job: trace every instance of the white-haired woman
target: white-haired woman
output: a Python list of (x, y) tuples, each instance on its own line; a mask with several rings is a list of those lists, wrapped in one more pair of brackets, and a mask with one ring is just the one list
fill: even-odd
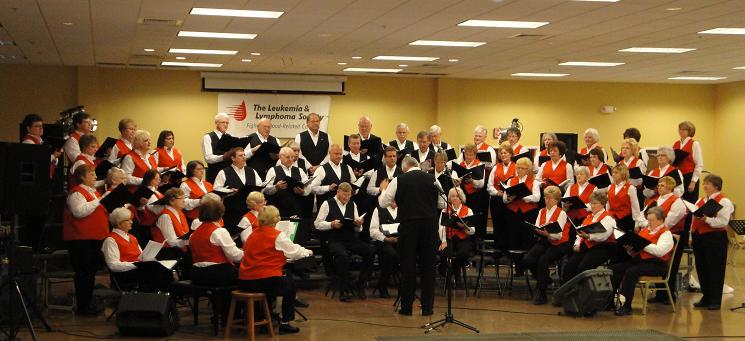
[[(682, 175), (678, 169), (670, 164), (675, 161), (675, 154), (672, 148), (664, 146), (666, 147), (660, 147), (657, 151), (658, 168), (651, 170), (648, 174), (649, 176), (659, 178), (666, 176), (670, 176), (674, 179), (677, 178), (682, 179)], [(644, 196), (648, 199), (654, 199), (658, 194), (656, 188), (647, 188), (645, 187), (643, 191)], [(677, 196), (682, 197), (684, 193), (683, 184), (681, 182), (672, 192)]]
[[(598, 148), (602, 150), (602, 146), (599, 144), (600, 138), (598, 130), (594, 128), (589, 128), (584, 131), (583, 136), (585, 147), (582, 147), (579, 152), (580, 159), (578, 159), (577, 163), (587, 166), (589, 161), (588, 162), (584, 162), (591, 150)], [(607, 153), (603, 152), (604, 156), (602, 160), (603, 162), (607, 162)]]
[(149, 153), (151, 142), (151, 138), (150, 133), (144, 130), (136, 130), (133, 141), (133, 150), (122, 158), (121, 167), (127, 175), (127, 181), (128, 185), (133, 186), (139, 185), (142, 181), (145, 172), (150, 169), (157, 169), (157, 162), (154, 156)]
[(133, 216), (130, 210), (124, 207), (120, 207), (113, 210), (109, 215), (109, 222), (112, 229), (107, 238), (103, 240), (102, 250), (106, 264), (111, 273), (111, 276), (119, 287), (120, 290), (131, 290), (136, 288), (138, 283), (138, 276), (137, 267), (134, 263), (140, 261), (142, 250), (138, 242), (137, 238), (129, 233), (132, 228), (133, 220)]

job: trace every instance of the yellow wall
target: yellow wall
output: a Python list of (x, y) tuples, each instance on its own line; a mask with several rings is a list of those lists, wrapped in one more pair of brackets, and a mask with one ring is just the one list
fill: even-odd
[[(716, 86), (717, 99), (716, 104), (717, 116), (715, 121), (716, 131), (713, 142), (716, 147), (716, 152), (713, 156), (717, 167), (712, 170), (724, 178), (723, 192), (736, 202), (745, 200), (745, 180), (743, 176), (745, 172), (745, 164), (742, 160), (743, 150), (745, 146), (745, 135), (743, 131), (745, 127), (745, 82), (739, 82)], [(741, 219), (745, 218), (745, 211), (736, 209), (736, 218)]]

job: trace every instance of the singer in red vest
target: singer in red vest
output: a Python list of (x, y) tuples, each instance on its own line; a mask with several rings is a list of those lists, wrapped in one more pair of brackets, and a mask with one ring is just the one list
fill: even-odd
[[(588, 182), (589, 176), (589, 170), (587, 166), (576, 166), (574, 171), (576, 182), (570, 186), (564, 194), (564, 198), (568, 198), (574, 196), (579, 197), (582, 202), (586, 205), (590, 203), (590, 195), (595, 191), (596, 187)], [(572, 221), (574, 226), (579, 226), (589, 214), (591, 208), (581, 208), (569, 209), (569, 204), (563, 204), (562, 207), (566, 212), (568, 216)]]
[(133, 142), (135, 133), (137, 130), (137, 125), (132, 119), (124, 118), (119, 121), (118, 128), (121, 136), (110, 150), (108, 161), (117, 166), (120, 164), (123, 157), (131, 152), (133, 148)]
[(186, 199), (184, 213), (189, 220), (192, 221), (198, 218), (199, 214), (200, 199), (207, 193), (213, 192), (213, 185), (204, 179), (205, 173), (205, 166), (200, 160), (193, 160), (188, 162), (186, 166), (185, 177), (179, 188), (184, 192)]
[(167, 202), (151, 231), (152, 235), (152, 240), (164, 244), (158, 256), (158, 259), (177, 259), (184, 255), (185, 251), (185, 246), (188, 245), (188, 240), (184, 240), (179, 238), (189, 231), (189, 225), (183, 212), (185, 196), (181, 190), (176, 188), (172, 188), (165, 192), (163, 200)]
[(448, 196), (450, 207), (445, 208), (440, 215), (440, 221), (439, 230), (440, 242), (439, 249), (441, 256), (439, 269), (442, 276), (445, 276), (447, 267), (446, 257), (453, 258), (451, 271), (454, 273), (456, 279), (460, 279), (460, 268), (466, 264), (473, 255), (474, 244), (473, 237), (475, 230), (473, 226), (468, 226), (455, 219), (452, 225), (443, 225), (443, 218), (447, 220), (453, 217), (464, 218), (473, 215), (473, 211), (463, 203), (465, 200), (465, 195), (460, 188), (455, 187), (450, 189)]
[(722, 178), (714, 174), (709, 174), (704, 178), (703, 189), (706, 196), (696, 202), (697, 207), (703, 206), (707, 201), (715, 200), (723, 207), (712, 217), (694, 217), (691, 224), (692, 240), (692, 246), (695, 258), (696, 269), (703, 296), (700, 301), (694, 303), (694, 307), (712, 310), (719, 310), (721, 305), (721, 298), (725, 276), (728, 240), (726, 230), (734, 209), (733, 203), (721, 193), (723, 182)]
[(699, 192), (699, 179), (704, 167), (703, 157), (700, 142), (693, 139), (695, 135), (696, 131), (695, 125), (689, 121), (682, 121), (678, 126), (679, 140), (674, 142), (673, 147), (674, 150), (683, 150), (689, 154), (681, 160), (674, 160), (677, 167), (681, 172), (683, 176), (683, 186), (686, 192), (681, 196), (685, 200), (691, 202), (695, 201)]
[[(486, 233), (487, 217), (486, 213), (489, 208), (489, 203), (490, 197), (484, 187), (487, 173), (485, 166), (478, 176), (481, 179), (475, 179), (475, 177), (467, 177), (463, 178), (460, 187), (464, 192), (466, 197), (465, 204), (474, 210), (479, 213), (483, 213), (476, 224), (476, 236), (483, 237)], [(490, 167), (492, 163), (484, 164), (477, 158), (478, 148), (472, 144), (467, 144), (463, 149), (462, 155), (463, 159), (459, 164), (462, 168), (471, 169), (483, 165)], [(454, 184), (460, 181), (457, 172), (451, 172), (451, 176)]]
[(502, 199), (507, 208), (506, 213), (506, 221), (508, 222), (509, 240), (508, 248), (529, 250), (534, 245), (534, 239), (532, 231), (524, 228), (523, 221), (534, 221), (537, 214), (538, 203), (540, 200), (540, 183), (534, 179), (532, 171), (533, 170), (532, 161), (528, 158), (524, 157), (516, 161), (516, 175), (509, 180), (507, 184), (509, 188), (523, 182), (532, 193), (522, 198), (517, 198), (504, 192)]
[[(633, 138), (626, 138), (622, 143), (620, 155), (623, 158), (621, 162), (630, 170), (635, 168), (639, 168), (641, 174), (647, 174), (647, 166), (639, 156), (639, 148), (637, 140)], [(637, 192), (641, 191), (643, 182), (642, 178), (632, 179), (629, 180), (631, 184), (637, 188)]]
[(505, 184), (516, 175), (515, 163), (512, 162), (513, 150), (509, 142), (505, 141), (498, 148), (497, 153), (500, 160), (491, 171), (487, 179), (487, 191), (490, 196), (490, 210), (493, 224), (494, 238), (494, 245), (497, 250), (508, 251), (509, 238), (508, 223), (506, 217), (507, 206), (502, 199), (504, 192), (499, 184)]
[(93, 128), (93, 122), (89, 114), (82, 112), (78, 112), (73, 117), (73, 124), (74, 130), (70, 134), (64, 145), (63, 150), (67, 158), (68, 162), (73, 162), (80, 153), (80, 148), (78, 142), (81, 136), (90, 134)]
[(628, 245), (624, 246), (625, 251), (633, 258), (625, 262), (613, 264), (609, 267), (613, 272), (612, 280), (613, 288), (619, 291), (621, 301), (623, 305), (615, 311), (615, 316), (631, 315), (631, 306), (636, 286), (641, 276), (661, 276), (665, 275), (672, 252), (675, 243), (672, 234), (664, 223), (665, 217), (664, 209), (655, 206), (647, 211), (647, 219), (649, 225), (639, 231), (638, 235), (651, 242), (640, 251), (636, 252)]
[(607, 196), (608, 198), (607, 210), (616, 221), (616, 226), (625, 232), (631, 231), (638, 227), (640, 227), (644, 219), (641, 213), (638, 199), (635, 187), (629, 183), (629, 172), (624, 164), (620, 163), (613, 167), (612, 172), (613, 183), (608, 188)]
[(93, 167), (85, 164), (76, 169), (74, 174), (75, 186), (70, 189), (63, 219), (63, 239), (67, 242), (71, 264), (75, 273), (74, 277), (77, 313), (82, 314), (97, 314), (97, 309), (91, 305), (96, 272), (100, 263), (101, 257), (100, 251), (102, 242), (108, 235), (109, 229), (108, 215), (105, 208), (99, 203), (101, 196), (95, 189), (96, 176)]
[(239, 285), (241, 290), (264, 293), (273, 301), (277, 296), (282, 296), (282, 314), (279, 329), (279, 333), (297, 333), (299, 329), (289, 323), (295, 319), (295, 308), (296, 290), (291, 278), (283, 274), (283, 268), (287, 260), (293, 261), (312, 256), (312, 251), (293, 243), (288, 236), (275, 228), (280, 219), (279, 210), (275, 207), (270, 205), (260, 212), (258, 218), (259, 227), (253, 231), (244, 244), (243, 251), (244, 255), (239, 267)]
[(524, 267), (529, 268), (537, 280), (537, 293), (534, 300), (534, 305), (542, 305), (548, 303), (546, 292), (550, 279), (549, 270), (549, 266), (565, 255), (571, 253), (571, 240), (575, 235), (573, 228), (566, 214), (558, 205), (561, 198), (561, 190), (555, 186), (548, 186), (544, 191), (544, 200), (546, 206), (539, 211), (538, 216), (535, 221), (535, 225), (539, 227), (556, 222), (558, 223), (562, 230), (558, 233), (553, 233), (540, 229), (535, 229), (535, 233), (542, 237), (528, 252), (523, 259)]
[(173, 132), (169, 130), (162, 130), (159, 135), (156, 146), (156, 152), (154, 156), (156, 160), (158, 169), (161, 172), (173, 167), (184, 174), (186, 168), (181, 154), (178, 149), (174, 147), (175, 143), (175, 137)]
[[(607, 162), (607, 154), (602, 150), (602, 146), (599, 144), (600, 140), (599, 133), (597, 129), (593, 128), (589, 128), (584, 131), (583, 136), (583, 140), (585, 144), (585, 147), (582, 147), (579, 152), (579, 156), (587, 156), (591, 150), (600, 149), (603, 153), (603, 158), (600, 159), (604, 162)], [(587, 166), (590, 164), (579, 158), (575, 161), (575, 165), (583, 165)]]
[(124, 207), (120, 207), (113, 210), (109, 215), (109, 221), (112, 227), (112, 230), (104, 241), (101, 249), (103, 256), (112, 278), (118, 286), (120, 290), (132, 290), (136, 288), (139, 280), (138, 268), (134, 263), (140, 261), (142, 250), (138, 242), (137, 238), (128, 232), (132, 229), (133, 217), (130, 210)]
[(121, 168), (127, 173), (128, 179), (128, 185), (133, 186), (139, 185), (142, 181), (143, 176), (146, 171), (150, 169), (157, 169), (157, 162), (154, 156), (150, 154), (151, 138), (149, 132), (142, 130), (138, 130), (135, 134), (133, 141), (133, 145), (134, 149), (122, 159)]
[(566, 150), (566, 145), (561, 141), (550, 143), (547, 148), (549, 153), (550, 159), (542, 164), (539, 168), (536, 178), (541, 184), (543, 188), (551, 185), (558, 186), (563, 190), (573, 183), (574, 180), (573, 167), (566, 162), (564, 158)]
[(161, 183), (160, 176), (156, 169), (150, 169), (144, 173), (142, 182), (138, 187), (146, 187), (154, 193), (151, 196), (145, 200), (141, 200), (138, 206), (136, 218), (140, 226), (145, 228), (149, 228), (153, 226), (163, 210), (164, 206), (156, 202), (164, 197), (164, 196), (158, 189)]
[(246, 203), (249, 210), (241, 219), (237, 225), (241, 229), (240, 236), (242, 244), (246, 240), (253, 230), (259, 227), (258, 218), (259, 213), (266, 207), (266, 200), (263, 192), (253, 191), (246, 196)]
[(608, 200), (606, 194), (599, 192), (593, 192), (590, 197), (590, 202), (591, 214), (586, 217), (581, 226), (587, 226), (599, 222), (605, 229), (606, 231), (590, 234), (577, 231), (577, 237), (574, 242), (573, 251), (564, 269), (562, 280), (565, 283), (583, 271), (596, 268), (609, 260), (615, 252), (616, 241), (614, 235), (614, 230), (616, 227), (616, 223), (612, 216), (605, 209)]
[[(44, 128), (43, 119), (38, 114), (27, 114), (22, 122), (22, 126), (26, 129), (26, 135), (21, 138), (21, 143), (28, 144), (34, 144), (38, 145), (43, 144), (42, 136), (44, 133)], [(62, 150), (52, 150), (50, 159), (51, 163), (51, 172), (50, 178), (53, 174), (54, 168), (58, 163), (58, 160), (62, 153)]]
[[(648, 174), (649, 176), (659, 178), (666, 176), (677, 176), (682, 179), (682, 175), (678, 169), (670, 164), (675, 160), (675, 155), (673, 149), (669, 147), (664, 146), (659, 148), (658, 147), (656, 158), (658, 162), (658, 168), (650, 170)], [(643, 196), (648, 199), (654, 198), (658, 195), (655, 188), (643, 188)], [(680, 198), (684, 193), (684, 188), (682, 183), (674, 188), (673, 193)], [(695, 199), (691, 201), (692, 203)]]
[(537, 172), (541, 164), (541, 158), (548, 158), (549, 156), (547, 147), (552, 143), (558, 141), (558, 138), (556, 134), (551, 132), (546, 132), (541, 134), (541, 139), (540, 152), (535, 153), (533, 161), (534, 169)]
[[(94, 135), (82, 135), (79, 140), (79, 145), (81, 153), (77, 156), (70, 168), (68, 174), (68, 183), (73, 183), (72, 178), (76, 168), (84, 164), (90, 165), (95, 168), (100, 164), (101, 160), (96, 158), (95, 154), (99, 147), (97, 139)], [(97, 180), (95, 186), (97, 188), (103, 188), (104, 184), (104, 180)]]

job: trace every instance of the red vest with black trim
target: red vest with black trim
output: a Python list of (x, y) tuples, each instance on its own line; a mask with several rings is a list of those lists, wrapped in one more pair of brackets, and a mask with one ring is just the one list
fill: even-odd
[(139, 154), (135, 151), (131, 151), (128, 155), (131, 157), (134, 165), (134, 170), (133, 168), (132, 176), (139, 178), (143, 177), (146, 171), (150, 169), (157, 169), (157, 163), (153, 155), (147, 155), (147, 162), (141, 158)]
[[(585, 204), (589, 203), (589, 198), (597, 186), (588, 183), (582, 193), (579, 193), (579, 184), (574, 183), (568, 188), (569, 196), (578, 196)], [(585, 209), (574, 209), (567, 212), (568, 217), (574, 220), (582, 218), (583, 219), (587, 217), (590, 213)]]
[(627, 181), (622, 187), (616, 194), (616, 184), (612, 184), (609, 186), (608, 195), (607, 193), (609, 208), (608, 210), (611, 215), (617, 219), (620, 219), (625, 217), (631, 215), (631, 199), (628, 192), (631, 185)]
[(116, 243), (118, 248), (120, 257), (119, 262), (137, 262), (141, 254), (141, 251), (139, 247), (138, 241), (132, 234), (127, 234), (129, 241), (125, 240), (121, 235), (113, 231), (109, 235)]
[[(715, 232), (726, 232), (726, 228), (713, 228), (703, 220), (699, 219), (692, 219), (691, 232), (694, 233), (703, 234)], [(719, 203), (726, 197), (721, 193), (711, 200), (715, 200)], [(706, 201), (705, 198), (700, 198), (695, 205), (698, 207), (700, 207), (704, 205)]]
[[(524, 213), (528, 212), (538, 207), (537, 203), (531, 203), (525, 201), (521, 198), (522, 199), (516, 199), (511, 202), (507, 205), (508, 209), (516, 213), (520, 211)], [(532, 190), (534, 183), (534, 179), (532, 176), (528, 176), (525, 181), (525, 185)], [(510, 187), (518, 184), (520, 179), (516, 176), (509, 180), (508, 184)]]
[(205, 222), (200, 225), (191, 235), (189, 239), (189, 243), (192, 254), (192, 259), (193, 263), (207, 262), (218, 263), (231, 263), (225, 255), (221, 247), (212, 243), (210, 239), (214, 231), (221, 227), (214, 223), (210, 222)]
[(131, 152), (133, 150), (127, 146), (125, 142), (121, 139), (118, 139), (115, 144), (116, 145), (118, 150), (117, 155), (117, 159), (120, 159)]
[[(613, 233), (604, 241), (602, 242), (597, 242), (584, 239), (582, 241), (588, 249), (593, 247), (596, 245), (604, 243), (616, 243), (615, 237)], [(606, 217), (610, 216), (609, 211), (604, 211), (598, 218), (597, 220), (593, 220), (593, 215), (591, 214), (586, 217), (581, 226), (585, 226), (593, 224), (600, 221)]]
[(558, 185), (567, 180), (567, 163), (565, 160), (561, 159), (558, 165), (554, 170), (553, 166), (553, 161), (549, 160), (542, 165), (542, 175), (543, 179), (550, 179)]
[[(171, 211), (168, 206), (164, 208), (160, 216), (167, 215), (171, 221), (172, 227), (174, 230), (176, 237), (181, 237), (189, 231), (189, 226), (186, 219), (182, 211), (178, 210), (178, 216)], [(161, 243), (165, 241), (164, 237), (159, 227), (153, 225), (152, 232), (152, 240)], [(171, 247), (167, 242), (164, 246)]]
[[(679, 197), (673, 194), (661, 204), (657, 207), (661, 207), (667, 216), (669, 213), (672, 206), (675, 201), (679, 199)], [(676, 225), (669, 229), (672, 233), (679, 234), (684, 230), (685, 221), (685, 217), (682, 217)]]
[(183, 165), (183, 161), (182, 157), (180, 153), (176, 148), (172, 148), (173, 158), (169, 155), (165, 148), (160, 147), (156, 149), (158, 155), (157, 162), (157, 167), (164, 167), (168, 168), (175, 167), (182, 172), (184, 172)]
[[(190, 190), (189, 199), (201, 199), (206, 193), (214, 191), (212, 184), (204, 180), (202, 182), (207, 192), (204, 192), (200, 186), (192, 179), (185, 179), (183, 183), (186, 183)], [(199, 206), (191, 210), (185, 210), (184, 212), (186, 217), (193, 220), (198, 218), (199, 214)]]
[(286, 261), (286, 256), (280, 251), (276, 250), (276, 239), (280, 232), (273, 226), (266, 226), (254, 230), (243, 244), (244, 256), (240, 264), (238, 276), (240, 280), (253, 280), (274, 277), (279, 277), (283, 275), (282, 271)]
[[(457, 228), (453, 228), (449, 226), (446, 226), (446, 234), (448, 239), (452, 239), (454, 235), (458, 237), (457, 238), (461, 240), (465, 240), (468, 236), (466, 232)], [(461, 218), (468, 216), (468, 212), (469, 208), (462, 204), (457, 213), (457, 216)], [(452, 211), (449, 207), (442, 212), (450, 217)]]
[[(465, 183), (462, 185), (463, 189), (466, 194), (472, 194), (482, 189), (475, 188), (475, 187), (472, 180), (471, 182)], [(471, 163), (470, 167), (466, 164), (465, 160), (460, 162), (460, 166), (465, 167), (463, 168), (469, 169), (480, 165), (481, 163), (478, 159), (474, 159)]]
[[(547, 218), (547, 208), (542, 208), (539, 213), (538, 218), (539, 227), (540, 226), (558, 221), (560, 214), (563, 211), (558, 207), (556, 207), (552, 215)], [(571, 224), (568, 220), (562, 227), (562, 236), (559, 240), (555, 240), (549, 239), (549, 242), (553, 245), (557, 246), (568, 242)]]
[[(98, 205), (91, 214), (85, 217), (79, 218), (74, 217), (66, 205), (63, 216), (63, 240), (103, 240), (109, 235), (109, 227), (108, 214), (106, 210), (102, 205)], [(70, 195), (75, 192), (79, 193), (89, 202), (101, 197), (99, 193), (92, 194), (80, 186), (74, 186), (70, 192)]]
[(693, 172), (695, 168), (695, 162), (693, 158), (693, 147), (694, 139), (690, 138), (686, 144), (682, 146), (680, 140), (676, 141), (673, 145), (674, 150), (680, 149), (689, 153), (683, 160), (676, 160), (676, 163), (682, 174), (689, 174)]
[[(648, 228), (643, 229), (637, 234), (647, 240), (652, 244), (657, 244), (660, 237), (664, 232), (669, 231), (668, 227), (662, 226), (655, 234), (651, 234), (651, 230)], [(639, 254), (639, 257), (643, 260), (658, 258), (665, 262), (669, 260), (672, 253), (672, 249), (660, 258), (642, 250)]]

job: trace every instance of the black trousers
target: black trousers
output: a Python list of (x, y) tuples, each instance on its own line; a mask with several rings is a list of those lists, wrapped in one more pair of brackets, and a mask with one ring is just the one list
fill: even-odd
[(565, 267), (563, 277), (563, 282), (565, 283), (580, 273), (587, 270), (596, 268), (610, 259), (615, 250), (615, 243), (600, 243), (591, 248), (587, 248), (584, 243), (580, 245), (580, 252), (576, 252), (571, 255)]
[(569, 241), (559, 245), (553, 245), (544, 238), (533, 246), (524, 257), (523, 260), (524, 266), (530, 270), (536, 278), (537, 282), (537, 289), (540, 291), (545, 291), (548, 286), (550, 278), (550, 274), (549, 269), (550, 265), (559, 260), (565, 255), (571, 252), (572, 245)]
[(361, 286), (370, 278), (374, 256), (374, 249), (369, 245), (357, 239), (349, 239), (347, 240), (330, 240), (328, 246), (328, 251), (333, 260), (336, 273), (340, 277), (342, 285), (349, 285), (351, 282), (351, 277), (349, 272), (352, 259), (352, 254), (356, 254), (362, 257), (363, 261), (361, 265), (358, 285)]
[(509, 235), (508, 249), (523, 250), (529, 250), (535, 243), (535, 236), (532, 230), (528, 228), (526, 228), (523, 222), (535, 222), (539, 210), (536, 209), (526, 212), (519, 211), (515, 213), (507, 208), (505, 216), (508, 225)]
[(373, 245), (378, 255), (380, 266), (380, 275), (378, 283), (378, 288), (387, 288), (388, 286), (389, 279), (395, 267), (399, 262), (399, 257), (394, 244), (386, 242), (375, 241)]
[[(206, 286), (223, 286), (236, 284), (237, 280), (237, 269), (234, 265), (226, 263), (222, 263), (203, 267), (192, 266), (191, 271), (191, 279), (194, 284)], [(227, 318), (231, 294), (230, 291), (224, 290), (215, 296), (215, 302), (213, 302), (213, 311), (215, 316), (220, 316), (224, 319)]]
[(696, 269), (703, 294), (701, 301), (711, 305), (720, 305), (725, 276), (726, 264), (728, 241), (726, 231), (718, 231), (702, 234), (694, 233), (692, 236), (692, 246), (695, 258)]
[(402, 280), (400, 292), (401, 300), (401, 311), (411, 311), (415, 294), (416, 286), (417, 267), (419, 267), (421, 291), (421, 303), (424, 311), (432, 311), (434, 302), (434, 294), (437, 254), (437, 248), (439, 244), (438, 225), (437, 217), (427, 219), (419, 219), (402, 221), (399, 226), (398, 252), (401, 262)]
[(92, 299), (95, 282), (95, 275), (102, 261), (101, 246), (103, 241), (97, 240), (72, 240), (67, 242), (70, 260), (74, 273), (74, 282), (76, 301), (78, 311), (85, 311), (91, 308)]
[(466, 195), (466, 206), (472, 209), (475, 214), (483, 213), (475, 223), (475, 236), (478, 238), (485, 238), (486, 233), (487, 217), (487, 212), (489, 208), (490, 197), (485, 189), (482, 188), (476, 191), (475, 193)]
[(619, 293), (625, 297), (625, 306), (630, 307), (635, 292), (635, 288), (640, 276), (663, 276), (667, 270), (665, 262), (658, 258), (649, 259), (643, 260), (637, 257), (622, 263), (614, 264), (608, 267), (613, 271), (612, 280), (613, 289), (619, 290)]
[[(244, 291), (259, 293), (264, 293), (267, 297), (271, 304), (278, 297), (282, 297), (282, 306), (281, 304), (282, 315), (281, 322), (292, 322), (295, 318), (295, 309), (296, 289), (294, 283), (290, 277), (285, 276), (279, 277), (271, 277), (253, 280), (239, 280), (239, 288)], [(263, 316), (263, 309), (257, 309), (257, 316), (260, 320)]]
[(441, 257), (440, 264), (440, 270), (441, 274), (444, 274), (447, 266), (446, 257), (453, 257), (452, 266), (452, 270), (455, 274), (459, 274), (459, 269), (467, 263), (474, 254), (474, 246), (473, 239), (469, 237), (465, 239), (461, 239), (454, 235), (448, 242), (447, 247), (440, 252)]
[(503, 202), (501, 197), (490, 197), (490, 208), (493, 226), (493, 232), (494, 248), (501, 251), (505, 252), (509, 249), (508, 245), (510, 240), (509, 233), (510, 232), (507, 219), (506, 218), (507, 210), (506, 206)]

